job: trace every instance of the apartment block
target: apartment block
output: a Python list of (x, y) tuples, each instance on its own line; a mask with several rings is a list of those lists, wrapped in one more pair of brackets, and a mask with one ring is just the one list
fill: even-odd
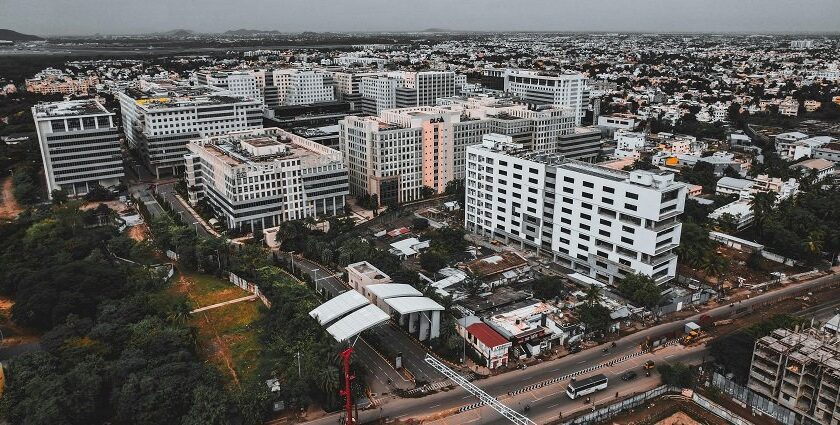
[(33, 107), (32, 111), (40, 146), (47, 184), (48, 194), (55, 190), (62, 190), (71, 196), (85, 195), (97, 184), (107, 188), (118, 185), (124, 176), (124, 169), (119, 139), (120, 135), (113, 118), (115, 114), (109, 111), (97, 100), (89, 99), (46, 103), (41, 103)]
[(86, 75), (78, 76), (66, 75), (63, 71), (51, 68), (47, 68), (30, 79), (25, 79), (25, 86), (27, 91), (32, 93), (44, 95), (59, 94), (85, 95), (94, 90), (99, 82), (98, 76), (92, 75)]
[(189, 140), (237, 131), (262, 127), (262, 105), (258, 100), (235, 95), (230, 91), (211, 86), (197, 85), (167, 80), (152, 82), (142, 81), (118, 94), (127, 144), (137, 150), (149, 170), (159, 176), (163, 174), (178, 174), (184, 169), (184, 155), (188, 153), (187, 146)]
[(795, 412), (797, 424), (817, 424), (836, 425), (840, 423), (840, 353), (836, 339), (814, 330), (802, 331), (793, 331), (785, 329), (778, 329), (756, 341), (750, 369), (748, 387)]
[(687, 186), (675, 181), (671, 173), (642, 171), (623, 172), (565, 158), (561, 155), (539, 153), (527, 150), (508, 136), (493, 134), (485, 136), (481, 144), (467, 147), (465, 227), (471, 232), (510, 243), (517, 243), (524, 249), (531, 249), (570, 269), (609, 284), (629, 273), (639, 272), (649, 275), (659, 284), (675, 277), (677, 257), (675, 251), (680, 241), (681, 224), (678, 219), (684, 208)]
[(308, 217), (329, 216), (342, 213), (348, 191), (347, 171), (340, 152), (312, 141), (277, 128), (268, 128), (233, 132), (192, 140), (188, 146), (189, 154), (185, 156), (187, 165), (186, 174), (187, 186), (191, 189), (190, 202), (196, 204), (202, 199), (207, 201), (229, 228), (263, 229), (279, 225), (283, 221), (303, 219)]

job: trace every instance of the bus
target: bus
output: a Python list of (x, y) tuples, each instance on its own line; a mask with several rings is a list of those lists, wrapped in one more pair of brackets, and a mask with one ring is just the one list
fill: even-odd
[(580, 396), (586, 395), (606, 389), (608, 385), (608, 378), (602, 374), (598, 374), (584, 379), (571, 382), (566, 389), (566, 393), (570, 399), (574, 399)]

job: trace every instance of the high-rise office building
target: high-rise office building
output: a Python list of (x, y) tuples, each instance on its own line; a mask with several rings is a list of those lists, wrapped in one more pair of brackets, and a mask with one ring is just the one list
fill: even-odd
[(525, 106), (489, 98), (474, 99), (447, 98), (437, 107), (419, 107), (385, 110), (375, 117), (362, 117), (348, 116), (339, 122), (339, 144), (348, 167), (351, 191), (355, 195), (376, 194), (381, 204), (410, 202), (421, 198), (424, 186), (442, 194), (448, 182), (464, 177), (466, 146), (480, 143), (483, 135), (493, 132), (508, 134), (525, 143), (531, 148), (547, 152), (554, 152), (559, 148), (559, 135), (574, 132), (574, 118), (567, 109), (546, 107), (541, 110), (531, 110)]
[(375, 76), (362, 78), (360, 86), (361, 98), (361, 108), (365, 113), (377, 114), (387, 109), (421, 106), (432, 106), (436, 104), (437, 99), (455, 96), (458, 82), (464, 83), (465, 79), (457, 78), (454, 71), (421, 71), (417, 72), (397, 71)]
[(40, 145), (48, 191), (62, 190), (71, 196), (84, 195), (97, 185), (108, 188), (118, 185), (124, 176), (124, 169), (119, 140), (120, 135), (113, 118), (115, 114), (107, 110), (96, 100), (89, 99), (46, 103), (41, 103), (31, 108)]
[(283, 221), (343, 213), (348, 188), (347, 171), (340, 152), (312, 141), (277, 128), (267, 128), (234, 132), (193, 140), (188, 146), (186, 177), (188, 187), (195, 189), (190, 194), (192, 204), (204, 198), (230, 228), (262, 229), (278, 225)]
[(262, 93), (260, 80), (254, 72), (244, 71), (225, 71), (203, 70), (196, 73), (196, 78), (199, 84), (204, 85), (208, 85), (227, 90), (235, 95), (257, 100), (262, 101)]
[(675, 182), (672, 174), (644, 171), (623, 172), (565, 158), (561, 155), (536, 153), (526, 150), (506, 135), (487, 135), (481, 144), (467, 147), (465, 226), (469, 232), (518, 244), (524, 249), (531, 249), (579, 273), (609, 285), (629, 273), (640, 272), (651, 276), (658, 284), (675, 277), (677, 257), (675, 251), (679, 244), (681, 225), (677, 218), (683, 212), (686, 195), (686, 185)]
[(551, 74), (527, 70), (509, 69), (504, 73), (504, 90), (525, 102), (536, 105), (546, 104), (559, 105), (572, 109), (578, 119), (575, 123), (579, 125), (586, 112), (589, 102), (589, 95), (586, 76), (575, 73)]
[(229, 91), (210, 86), (193, 86), (184, 83), (168, 81), (148, 82), (141, 80), (137, 86), (130, 87), (119, 94), (124, 130), (129, 147), (137, 150), (150, 171), (159, 176), (163, 174), (178, 174), (183, 169), (188, 140), (206, 136), (223, 134), (228, 132), (262, 127), (262, 105), (258, 100), (235, 95)]

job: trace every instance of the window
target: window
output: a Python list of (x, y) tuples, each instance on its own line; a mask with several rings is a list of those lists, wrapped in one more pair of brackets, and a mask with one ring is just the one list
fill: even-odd
[(573, 202), (574, 201), (570, 198), (564, 197), (562, 199), (564, 203), (572, 204)]
[(564, 176), (563, 181), (569, 183), (574, 183), (574, 179), (570, 177), (566, 176)]
[(632, 234), (634, 234), (636, 230), (631, 227), (627, 226), (622, 226), (622, 230), (625, 232)]
[(607, 204), (611, 205), (615, 202), (610, 198), (604, 197), (601, 198), (602, 202), (603, 202)]
[(591, 220), (591, 215), (583, 213), (580, 214), (581, 219), (587, 220)]
[(637, 206), (632, 204), (625, 203), (624, 208), (631, 211), (637, 211)]
[(635, 193), (629, 192), (626, 193), (627, 198), (635, 200), (637, 200), (639, 199), (639, 195)]
[(611, 193), (611, 194), (615, 192), (614, 188), (606, 186), (604, 186), (603, 189), (603, 191), (607, 193)]
[(583, 192), (582, 195), (585, 198), (589, 199), (593, 199), (593, 194), (591, 193)]
[(585, 181), (581, 184), (585, 187), (590, 188), (594, 188), (594, 184), (591, 182)]
[(623, 236), (621, 238), (621, 242), (626, 244), (631, 245), (633, 244), (633, 240), (627, 237)]
[(602, 229), (599, 229), (599, 234), (606, 237), (610, 237), (610, 232), (607, 231)]
[(588, 203), (583, 202), (582, 204), (581, 202), (581, 207), (585, 208), (586, 209), (592, 209), (592, 205)]
[(513, 168), (517, 170), (522, 170), (523, 168), (521, 164), (515, 164), (514, 163)]

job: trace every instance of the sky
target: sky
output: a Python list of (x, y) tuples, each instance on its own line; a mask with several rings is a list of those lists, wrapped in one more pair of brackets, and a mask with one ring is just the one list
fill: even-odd
[(242, 28), (289, 32), (312, 31), (419, 31), (427, 28), (472, 31), (715, 32), (783, 33), (788, 32), (840, 32), (840, 0), (0, 0), (0, 27), (30, 34), (47, 35), (132, 34), (187, 29), (199, 32), (218, 32)]

